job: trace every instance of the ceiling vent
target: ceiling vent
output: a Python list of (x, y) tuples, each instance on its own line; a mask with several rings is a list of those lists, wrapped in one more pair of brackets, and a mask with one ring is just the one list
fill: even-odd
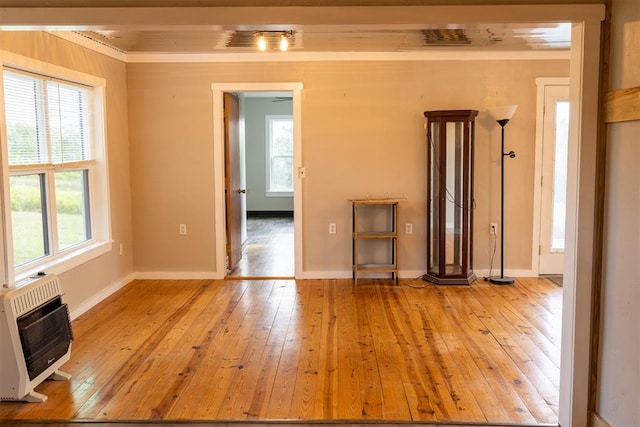
[(480, 27), (463, 28), (428, 29), (422, 30), (426, 46), (490, 46), (502, 42), (502, 38), (488, 28)]
[(463, 29), (426, 29), (421, 32), (423, 32), (426, 44), (430, 46), (441, 46), (464, 45), (470, 45), (471, 41)]

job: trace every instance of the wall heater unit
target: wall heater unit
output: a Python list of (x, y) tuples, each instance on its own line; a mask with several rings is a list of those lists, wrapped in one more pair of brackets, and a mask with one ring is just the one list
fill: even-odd
[(19, 400), (31, 402), (44, 402), (48, 397), (33, 390), (45, 379), (68, 380), (71, 376), (58, 370), (60, 366), (69, 360), (73, 337), (67, 305), (62, 302), (62, 295), (57, 276), (40, 274), (10, 287), (0, 289), (0, 400)]

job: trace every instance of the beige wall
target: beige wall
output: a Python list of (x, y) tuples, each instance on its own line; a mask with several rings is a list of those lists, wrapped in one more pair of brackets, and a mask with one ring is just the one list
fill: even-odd
[[(612, 124), (608, 126), (605, 222), (605, 243), (604, 248), (602, 321), (597, 412), (612, 426), (640, 426), (640, 334), (638, 328), (640, 317), (637, 305), (640, 300), (640, 221), (640, 120)], [(610, 90), (619, 90), (640, 86), (640, 3), (636, 0), (613, 0), (612, 11), (612, 34)]]
[[(351, 255), (349, 198), (366, 196), (405, 196), (399, 215), (400, 223), (414, 223), (414, 235), (402, 237), (400, 245), (400, 270), (418, 271), (425, 270), (425, 212), (426, 148), (423, 111), (437, 109), (477, 109), (481, 111), (476, 124), (476, 154), (475, 269), (488, 269), (492, 243), (487, 231), (489, 222), (499, 222), (500, 127), (483, 112), (490, 106), (519, 103), (519, 110), (506, 129), (507, 149), (516, 151), (517, 158), (506, 163), (506, 268), (528, 271), (531, 267), (532, 202), (536, 98), (535, 78), (568, 76), (568, 61), (459, 61), (399, 62), (339, 62), (208, 64), (128, 64), (129, 100), (133, 198), (134, 260), (135, 271), (214, 272), (214, 239), (213, 230), (212, 83), (239, 82), (302, 82), (302, 161), (308, 172), (303, 184), (304, 267), (306, 272), (350, 271)], [(337, 222), (338, 235), (328, 236), (326, 224)], [(178, 236), (178, 223), (188, 223), (189, 235)]]
[[(133, 273), (132, 254), (131, 208), (129, 143), (128, 128), (126, 67), (124, 63), (85, 49), (46, 33), (0, 32), (0, 49), (106, 79), (106, 127), (108, 149), (110, 198), (112, 225), (113, 251), (80, 266), (62, 275), (60, 279), (66, 300), (72, 311), (91, 300), (111, 286), (119, 286), (125, 278)], [(123, 255), (119, 255), (119, 244), (123, 244)]]

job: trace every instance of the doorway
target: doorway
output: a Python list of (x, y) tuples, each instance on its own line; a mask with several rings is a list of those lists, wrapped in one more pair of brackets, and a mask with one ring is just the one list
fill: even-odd
[[(238, 114), (239, 156), (235, 162), (225, 162), (225, 168), (235, 168), (239, 176), (239, 194), (241, 198), (239, 218), (240, 236), (239, 241), (227, 246), (227, 276), (259, 278), (267, 277), (292, 278), (295, 272), (293, 187), (294, 177), (293, 159), (294, 155), (294, 126), (292, 112), (293, 97), (291, 91), (281, 92), (241, 92), (234, 94), (238, 98), (239, 110)], [(227, 214), (227, 236), (233, 231), (229, 224), (238, 221)], [(236, 256), (231, 246), (238, 245)], [(225, 93), (225, 102), (230, 94)], [(225, 171), (225, 176), (234, 175)], [(229, 113), (224, 120), (228, 121)]]
[[(226, 93), (246, 94), (250, 93), (262, 96), (269, 92), (273, 93), (286, 94), (287, 100), (291, 105), (291, 117), (293, 121), (293, 156), (287, 160), (292, 164), (293, 195), (292, 199), (293, 209), (293, 251), (294, 265), (293, 272), (278, 274), (272, 271), (265, 275), (271, 277), (299, 277), (302, 270), (302, 180), (304, 176), (301, 161), (301, 96), (302, 84), (298, 82), (288, 83), (232, 83), (212, 84), (213, 104), (214, 134), (214, 186), (215, 236), (223, 236), (215, 239), (215, 255), (216, 277), (222, 279), (227, 275), (227, 242), (226, 238), (227, 212), (226, 182), (225, 171), (234, 167), (227, 168), (225, 164), (225, 131), (224, 104), (223, 100)], [(230, 189), (230, 193), (245, 190), (246, 182), (240, 181), (238, 188)], [(237, 221), (245, 221), (248, 215), (240, 213), (237, 217)], [(283, 258), (286, 254), (276, 251), (277, 257)], [(248, 241), (249, 236), (247, 232), (241, 240)], [(246, 138), (246, 135), (239, 134), (239, 139)], [(243, 132), (244, 126), (239, 126), (239, 132)], [(238, 123), (243, 115), (239, 114)], [(258, 273), (251, 273), (252, 278)], [(243, 208), (246, 213), (246, 203)], [(248, 223), (242, 227), (248, 227)]]

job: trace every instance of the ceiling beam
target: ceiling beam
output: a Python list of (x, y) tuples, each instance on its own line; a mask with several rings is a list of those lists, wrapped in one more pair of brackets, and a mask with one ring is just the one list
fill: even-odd
[(426, 24), (504, 23), (535, 22), (600, 21), (604, 16), (604, 4), (562, 4), (558, 5), (524, 5), (404, 6), (286, 7), (72, 7), (46, 8), (0, 8), (0, 30), (80, 30), (97, 29), (126, 30), (135, 29), (140, 30), (229, 29), (250, 29), (288, 26), (293, 29), (297, 26), (348, 27), (365, 29), (370, 26), (386, 25), (397, 28), (418, 28)]

